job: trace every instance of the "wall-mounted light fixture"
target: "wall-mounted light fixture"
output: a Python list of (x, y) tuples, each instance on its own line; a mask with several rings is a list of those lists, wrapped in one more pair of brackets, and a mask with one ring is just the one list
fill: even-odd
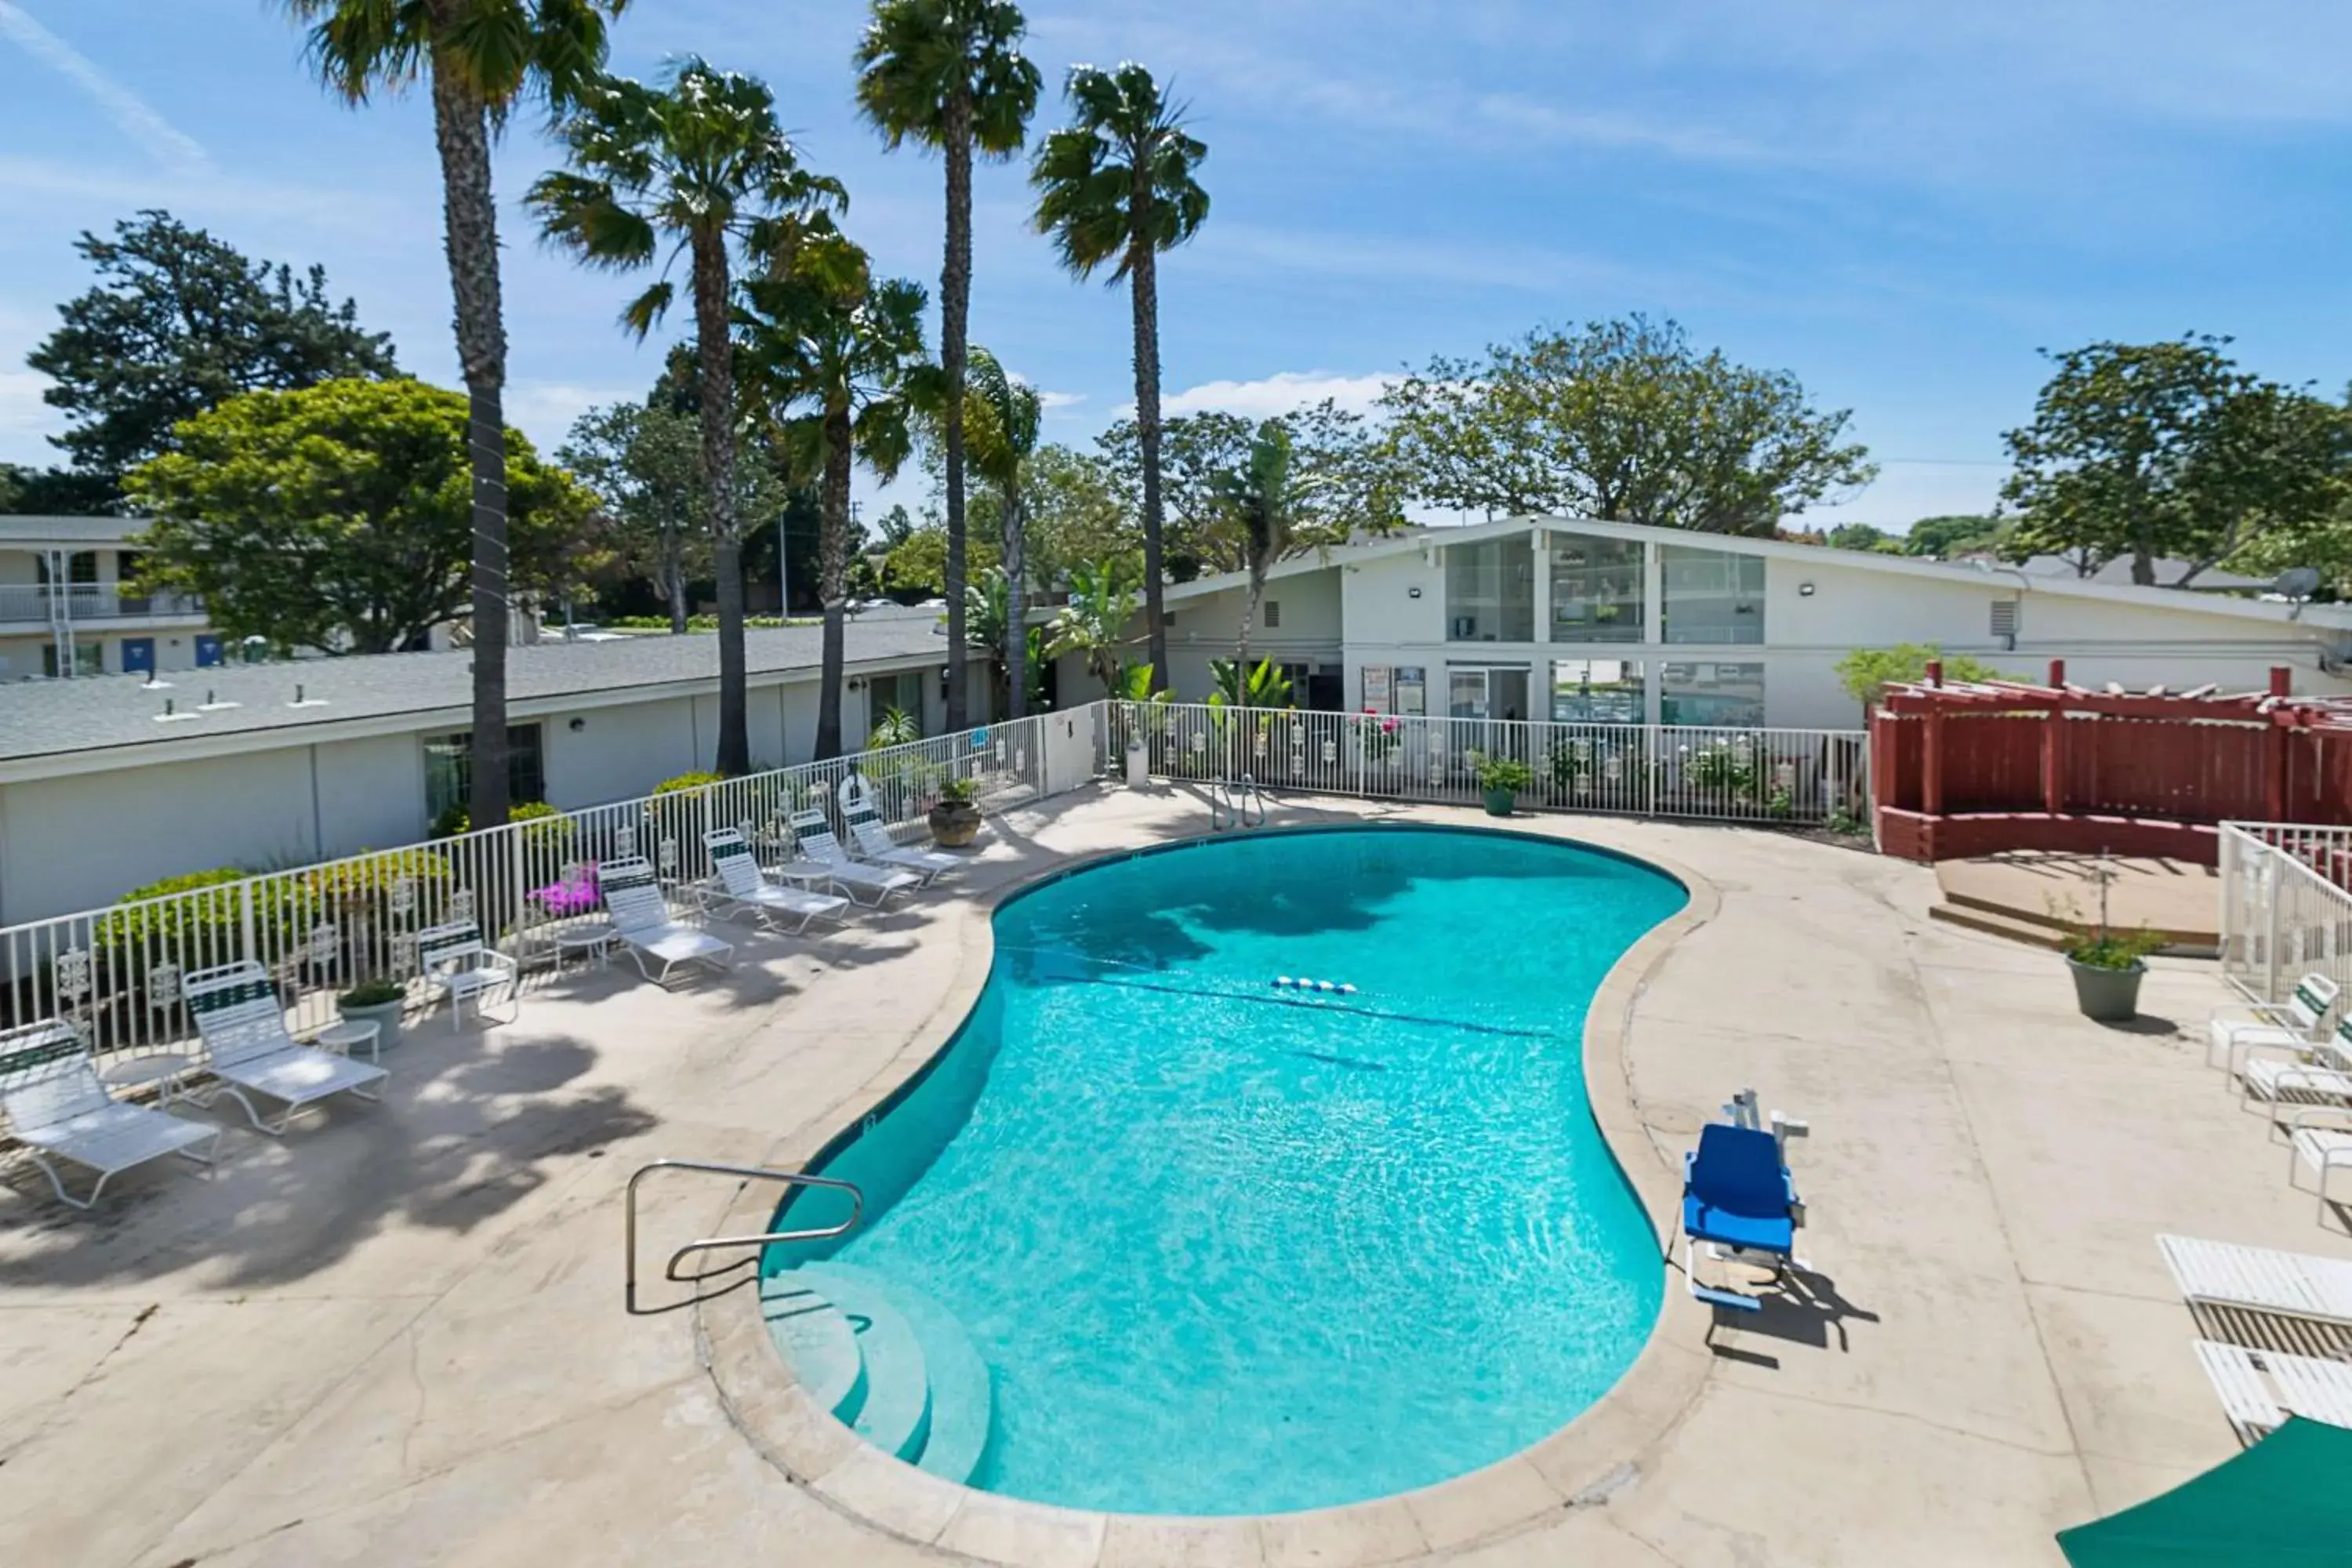
[(1423, 596), (1423, 588), (1417, 584), (1409, 586), (1408, 591), (1409, 598), (1418, 600)]
[(575, 733), (583, 731), (585, 727), (584, 718), (575, 716), (570, 720), (567, 726), (570, 731)]
[(866, 689), (866, 678), (861, 675), (854, 675), (849, 678), (849, 689), (853, 691), (862, 691)]
[(1810, 581), (1800, 583), (1798, 589), (1799, 596), (1811, 597), (1816, 594), (1816, 584)]

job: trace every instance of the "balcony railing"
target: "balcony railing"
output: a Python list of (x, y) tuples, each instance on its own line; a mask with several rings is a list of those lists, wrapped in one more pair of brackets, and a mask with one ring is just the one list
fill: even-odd
[(78, 584), (63, 588), (53, 584), (0, 585), (0, 623), (34, 623), (46, 626), (66, 618), (75, 623), (108, 621), (139, 617), (191, 616), (202, 613), (202, 601), (193, 595), (170, 593), (139, 595), (114, 584)]

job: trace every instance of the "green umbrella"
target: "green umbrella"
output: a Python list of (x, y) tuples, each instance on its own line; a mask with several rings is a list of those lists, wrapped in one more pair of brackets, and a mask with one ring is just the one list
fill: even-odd
[(2266, 1439), (2172, 1490), (2101, 1521), (2060, 1532), (2056, 1539), (2073, 1568), (2315, 1568), (2322, 1564), (2352, 1565), (2352, 1430), (2294, 1417)]

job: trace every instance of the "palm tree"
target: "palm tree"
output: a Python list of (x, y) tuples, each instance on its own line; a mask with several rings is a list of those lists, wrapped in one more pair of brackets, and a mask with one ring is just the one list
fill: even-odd
[(1036, 67), (1019, 52), (1026, 20), (1009, 0), (873, 0), (868, 26), (853, 58), (860, 74), (856, 91), (861, 111), (894, 151), (908, 138), (942, 151), (946, 183), (945, 252), (940, 281), (947, 551), (945, 592), (949, 619), (947, 722), (951, 732), (967, 726), (965, 595), (966, 551), (964, 419), (971, 261), (971, 167), (975, 153), (1003, 160), (1020, 149), (1043, 83)]
[(852, 468), (860, 460), (885, 481), (894, 477), (911, 449), (911, 416), (938, 397), (937, 377), (923, 357), (923, 288), (904, 279), (876, 282), (864, 250), (830, 230), (809, 235), (793, 247), (777, 272), (747, 282), (742, 321), (748, 385), (802, 469), (821, 468), (820, 592), (824, 618), (816, 758), (840, 755)]
[[(1052, 640), (1045, 650), (1050, 658), (1077, 652), (1110, 697), (1131, 696), (1121, 675), (1129, 626), (1136, 613), (1139, 568), (1131, 556), (1112, 556), (1095, 563), (1079, 563), (1071, 568), (1067, 600), (1047, 630)], [(1148, 664), (1138, 668), (1153, 671), (1151, 689), (1160, 689), (1155, 667)]]
[(1244, 468), (1216, 475), (1212, 481), (1213, 495), (1239, 528), (1249, 588), (1236, 643), (1236, 664), (1247, 666), (1251, 635), (1260, 610), (1269, 566), (1289, 554), (1298, 534), (1304, 499), (1318, 487), (1317, 481), (1295, 473), (1292, 437), (1284, 420), (1270, 417), (1257, 427)]
[(1035, 226), (1054, 237), (1066, 268), (1081, 279), (1110, 262), (1109, 284), (1129, 280), (1131, 291), (1136, 416), (1143, 478), (1144, 595), (1149, 655), (1156, 678), (1164, 681), (1168, 664), (1162, 596), (1160, 373), (1157, 314), (1156, 255), (1191, 239), (1207, 217), (1210, 198), (1193, 176), (1207, 150), (1182, 127), (1185, 106), (1167, 100), (1145, 67), (1128, 62), (1110, 71), (1082, 66), (1072, 68), (1065, 89), (1075, 109), (1074, 123), (1045, 139), (1032, 170), (1032, 183), (1039, 193)]
[(1028, 688), (1024, 585), (1025, 566), (1024, 473), (1041, 435), (1042, 401), (1035, 390), (1008, 375), (994, 356), (983, 348), (974, 348), (971, 353), (968, 413), (972, 428), (971, 462), (979, 473), (997, 489), (1000, 509), (1001, 555), (1006, 604), (1000, 654), (1007, 677), (1005, 719), (1017, 720), (1025, 715)]
[(308, 27), (307, 52), (322, 82), (352, 105), (363, 104), (378, 88), (396, 90), (428, 76), (444, 191), (445, 248), (453, 288), (457, 355), (467, 395), (472, 497), (473, 722), (470, 747), (469, 816), (477, 829), (503, 826), (509, 807), (506, 683), (509, 605), (505, 442), (502, 398), (505, 359), (490, 145), (518, 104), (535, 94), (558, 110), (601, 72), (606, 51), (606, 20), (625, 9), (625, 0), (282, 0), (292, 20)]
[[(586, 90), (560, 130), (572, 168), (542, 175), (527, 195), (548, 240), (573, 251), (592, 266), (626, 271), (652, 264), (667, 239), (672, 258), (688, 256), (698, 355), (697, 392), (717, 588), (720, 689), (716, 770), (728, 776), (750, 772), (740, 519), (738, 514), (732, 325), (734, 247), (765, 258), (847, 197), (838, 182), (807, 171), (777, 121), (772, 94), (757, 78), (716, 70), (698, 58), (675, 63), (659, 87), (611, 78)], [(664, 276), (626, 305), (621, 321), (642, 340), (675, 300), (675, 284)]]

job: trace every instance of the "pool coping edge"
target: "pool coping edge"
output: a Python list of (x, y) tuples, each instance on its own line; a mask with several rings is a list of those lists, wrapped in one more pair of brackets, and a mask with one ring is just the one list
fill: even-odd
[[(1722, 895), (1708, 879), (1669, 858), (1581, 838), (1576, 817), (1474, 818), (1470, 811), (1419, 807), (1404, 819), (1561, 840), (1652, 868), (1685, 888), (1685, 904), (1637, 939), (1609, 970), (1588, 1006), (1580, 1054), (1591, 1114), (1649, 1221), (1667, 1278), (1661, 1308), (1639, 1354), (1612, 1388), (1561, 1428), (1499, 1462), (1423, 1489), (1333, 1508), (1277, 1514), (1202, 1518), (1116, 1513), (1036, 1503), (955, 1485), (872, 1448), (810, 1400), (770, 1337), (755, 1288), (706, 1295), (691, 1307), (697, 1352), (728, 1418), (771, 1467), (838, 1512), (895, 1538), (979, 1563), (1123, 1567), (1207, 1555), (1219, 1562), (1365, 1566), (1507, 1537), (1573, 1510), (1602, 1506), (1631, 1484), (1698, 1399), (1713, 1363), (1702, 1342), (1712, 1314), (1675, 1284), (1666, 1258), (1680, 1196), (1673, 1153), (1653, 1136), (1631, 1078), (1627, 1053), (1633, 1011), (1671, 950), (1719, 912)], [(1069, 857), (1024, 877), (970, 891), (957, 909), (957, 973), (905, 1044), (857, 1089), (770, 1148), (761, 1163), (801, 1170), (946, 1052), (981, 994), (993, 962), (992, 915), (1003, 903), (1048, 880), (1150, 851), (1156, 844)], [(745, 1184), (728, 1206), (716, 1234), (756, 1233), (775, 1211), (774, 1190)]]

